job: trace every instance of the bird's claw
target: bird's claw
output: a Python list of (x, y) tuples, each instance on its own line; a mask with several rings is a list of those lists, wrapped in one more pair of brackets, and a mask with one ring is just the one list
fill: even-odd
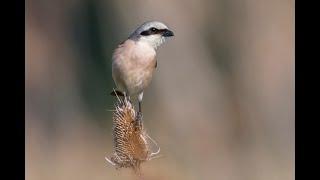
[(142, 112), (138, 112), (136, 116), (136, 125), (138, 128), (142, 128), (142, 119), (143, 117)]
[(138, 112), (136, 118), (137, 121), (142, 121), (143, 116), (142, 113), (143, 112)]

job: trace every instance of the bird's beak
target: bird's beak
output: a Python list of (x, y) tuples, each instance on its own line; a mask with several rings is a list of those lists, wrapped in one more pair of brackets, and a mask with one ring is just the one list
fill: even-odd
[(167, 29), (163, 32), (162, 36), (163, 35), (165, 37), (175, 36), (173, 35), (175, 34), (171, 31)]

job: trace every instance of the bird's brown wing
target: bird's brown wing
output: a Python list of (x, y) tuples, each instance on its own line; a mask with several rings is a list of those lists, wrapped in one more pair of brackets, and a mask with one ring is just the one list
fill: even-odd
[(155, 63), (155, 68), (157, 68), (157, 59)]

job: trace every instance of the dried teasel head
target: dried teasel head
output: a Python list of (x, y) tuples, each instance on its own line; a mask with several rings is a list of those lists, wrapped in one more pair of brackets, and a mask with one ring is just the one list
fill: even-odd
[[(130, 101), (126, 97), (121, 101), (118, 97), (118, 101), (115, 106), (116, 108), (113, 115), (113, 127), (112, 131), (113, 137), (114, 151), (113, 155), (109, 158), (106, 157), (106, 160), (111, 164), (116, 167), (116, 169), (125, 167), (132, 168), (137, 173), (140, 169), (140, 163), (153, 159), (160, 152), (160, 148), (158, 147), (156, 142), (147, 134), (143, 127), (142, 121), (137, 119), (137, 114), (133, 106)], [(150, 151), (152, 145), (157, 147), (159, 149), (155, 152)]]

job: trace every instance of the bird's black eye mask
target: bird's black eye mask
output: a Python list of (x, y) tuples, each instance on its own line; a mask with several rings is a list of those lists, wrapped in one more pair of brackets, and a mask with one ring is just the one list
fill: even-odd
[(156, 34), (161, 34), (161, 35), (165, 33), (165, 32), (169, 30), (165, 29), (158, 29), (153, 27), (149, 29), (140, 33), (140, 35), (145, 36)]

